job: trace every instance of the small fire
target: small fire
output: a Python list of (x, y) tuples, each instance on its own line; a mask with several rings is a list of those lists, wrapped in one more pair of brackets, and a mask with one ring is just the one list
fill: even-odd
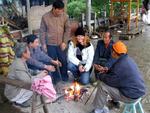
[(73, 100), (71, 99), (77, 100), (81, 97), (80, 96), (81, 91), (80, 93), (81, 88), (79, 84), (76, 82), (74, 82), (69, 88), (65, 90), (66, 99), (69, 100)]

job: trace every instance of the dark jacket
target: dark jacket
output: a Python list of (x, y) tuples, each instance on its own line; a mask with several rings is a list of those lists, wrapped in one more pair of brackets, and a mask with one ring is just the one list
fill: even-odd
[(136, 64), (132, 58), (131, 58), (126, 54), (127, 55), (122, 55), (113, 65), (110, 69), (108, 73), (103, 75), (100, 75), (100, 80), (102, 81), (108, 85), (115, 88), (119, 89), (120, 92), (125, 96), (129, 98), (136, 99), (144, 95), (145, 93), (145, 85), (143, 79), (139, 70)]
[(51, 63), (52, 58), (50, 57), (43, 51), (42, 50), (40, 47), (36, 47), (38, 48), (33, 49), (35, 48), (29, 48), (30, 52), (30, 57), (31, 55), (30, 59), (27, 60), (27, 64), (38, 68), (40, 69), (44, 69), (44, 65), (46, 65), (43, 63)]
[(93, 63), (96, 64), (100, 64), (101, 66), (102, 61), (101, 63), (100, 59), (106, 59), (107, 61), (108, 62), (104, 65), (109, 68), (110, 68), (115, 61), (116, 60), (111, 57), (112, 45), (114, 44), (113, 40), (111, 40), (107, 48), (106, 48), (103, 40), (99, 40), (97, 44), (97, 46), (95, 52), (94, 59)]

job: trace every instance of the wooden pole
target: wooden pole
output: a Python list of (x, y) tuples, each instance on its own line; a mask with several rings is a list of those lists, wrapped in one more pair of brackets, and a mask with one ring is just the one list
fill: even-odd
[(138, 18), (139, 10), (139, 0), (137, 0), (136, 5), (137, 5), (136, 12), (136, 28), (138, 28), (138, 20), (139, 16)]
[(91, 34), (91, 0), (87, 0), (86, 4), (87, 6), (86, 10), (87, 8), (86, 20), (86, 24), (88, 28), (89, 34)]
[[(26, 0), (27, 6), (27, 18), (28, 18), (30, 9), (30, 0)], [(28, 20), (28, 30), (31, 35), (32, 32), (30, 27), (29, 29), (29, 23), (30, 25), (29, 20), (29, 18)]]
[(36, 113), (36, 103), (37, 93), (35, 92), (33, 92), (32, 100), (32, 104), (31, 113)]
[(67, 0), (63, 0), (65, 5), (65, 11), (67, 14)]
[(94, 28), (93, 32), (96, 32), (97, 24), (96, 25), (97, 21), (97, 16), (95, 12), (94, 15)]
[(43, 109), (44, 113), (49, 113), (47, 106), (44, 100), (44, 97), (41, 95), (40, 99), (41, 97), (41, 101), (44, 105), (43, 104)]
[(111, 22), (113, 19), (113, 11), (114, 13), (113, 8), (113, 4), (112, 0), (110, 2), (111, 6), (110, 4), (110, 16)]
[(130, 22), (131, 16), (131, 0), (129, 0), (128, 3), (128, 26), (127, 24), (128, 28), (128, 33), (130, 30), (130, 26), (131, 20)]
[(26, 0), (27, 6), (27, 14), (29, 12), (30, 8), (30, 0)]

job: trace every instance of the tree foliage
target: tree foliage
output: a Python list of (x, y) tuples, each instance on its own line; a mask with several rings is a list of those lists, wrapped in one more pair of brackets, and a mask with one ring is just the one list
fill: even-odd
[[(76, 19), (80, 19), (81, 17), (81, 13), (85, 13), (86, 9), (86, 1), (88, 0), (68, 0), (67, 10), (69, 15), (70, 16)], [(110, 0), (91, 0), (92, 2), (92, 12), (96, 12), (98, 16), (103, 17), (104, 17), (104, 12), (106, 11), (107, 16), (109, 16), (110, 10)], [(117, 8), (121, 6), (121, 3), (120, 2), (116, 2), (115, 5), (116, 9)], [(136, 4), (134, 3), (132, 3), (132, 8), (134, 9), (136, 8)], [(140, 8), (142, 5), (142, 0), (139, 0), (140, 4)], [(124, 3), (126, 5), (129, 3), (126, 3), (128, 2)], [(119, 9), (118, 12), (119, 14)]]
[(67, 11), (70, 17), (74, 18), (75, 19), (80, 20), (82, 12), (83, 13), (85, 13), (86, 9), (86, 4), (85, 0), (70, 0), (68, 3), (67, 7)]
[(109, 0), (92, 0), (92, 5), (93, 11), (97, 13), (99, 17), (100, 16), (104, 16), (104, 11), (106, 11), (108, 16), (109, 12), (109, 3), (110, 5)]

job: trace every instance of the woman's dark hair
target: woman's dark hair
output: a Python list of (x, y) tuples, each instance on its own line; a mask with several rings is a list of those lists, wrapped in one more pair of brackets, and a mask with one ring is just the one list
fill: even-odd
[(149, 0), (144, 0), (143, 3), (143, 5), (147, 12), (149, 10), (148, 3), (149, 5)]
[(53, 3), (53, 7), (56, 9), (63, 9), (64, 8), (64, 4), (62, 0), (57, 0)]
[(32, 35), (27, 35), (25, 38), (27, 42), (27, 44), (33, 43), (35, 39), (39, 38), (35, 35), (31, 34)]

